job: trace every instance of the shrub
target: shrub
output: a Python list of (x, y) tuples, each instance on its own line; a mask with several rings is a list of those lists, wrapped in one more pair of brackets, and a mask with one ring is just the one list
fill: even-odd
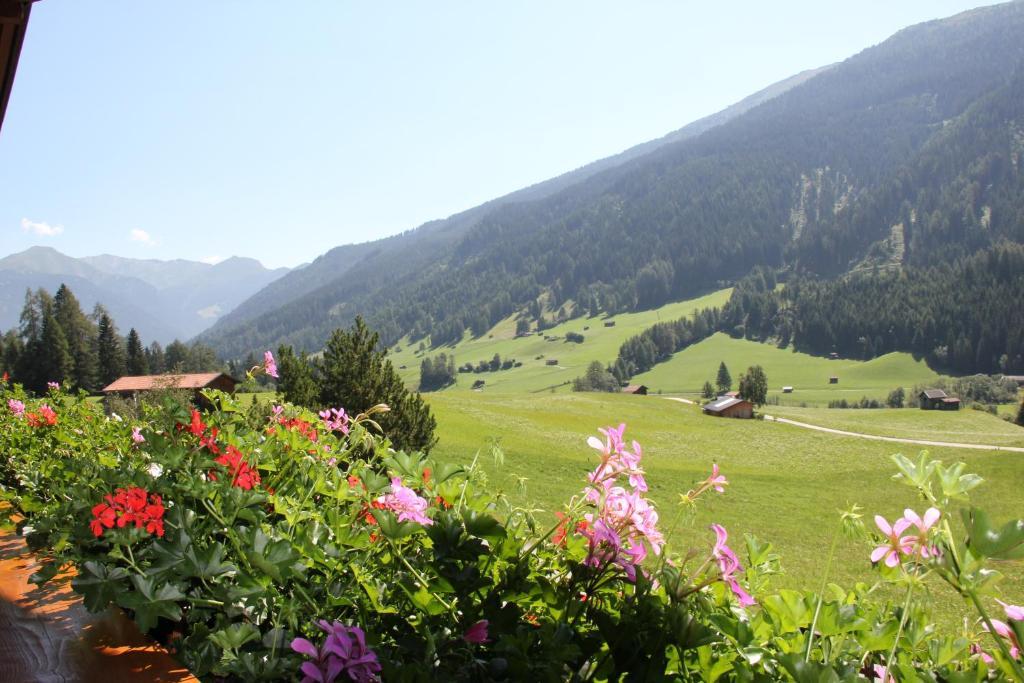
[[(1024, 519), (994, 525), (982, 511), (969, 508), (955, 534), (953, 513), (982, 481), (958, 465), (894, 456), (898, 476), (929, 509), (891, 522), (875, 516), (879, 533), (867, 533), (856, 507), (841, 514), (830, 551), (819, 558), (826, 583), (843, 531), (877, 546), (863, 557), (901, 596), (897, 605), (880, 599), (867, 583), (826, 591), (767, 591), (767, 578), (781, 569), (771, 545), (753, 537), (739, 538), (720, 525), (684, 531), (676, 544), (665, 538), (659, 513), (648, 499), (640, 445), (626, 439), (623, 424), (588, 438), (595, 466), (553, 521), (541, 520), (484, 489), (477, 461), (463, 467), (388, 448), (374, 425), (381, 408), (351, 417), (339, 408), (317, 414), (286, 404), (243, 413), (228, 395), (207, 392), (213, 410), (205, 414), (170, 399), (135, 423), (110, 419), (93, 402), (56, 392), (31, 402), (18, 388), (0, 391), (0, 494), (44, 564), (35, 579), (44, 584), (65, 564), (78, 569), (73, 585), (91, 611), (118, 605), (129, 612), (144, 632), (181, 634), (174, 645), (183, 663), (201, 679), (289, 680), (342, 673), (353, 679), (476, 681), (503, 680), (696, 680), (725, 676), (739, 680), (858, 681), (868, 674), (887, 680), (976, 680), (1022, 677), (1018, 646), (1024, 625), (1020, 607), (1006, 605), (1006, 622), (993, 620), (981, 601), (999, 579), (988, 564), (1024, 558)], [(918, 587), (944, 581), (976, 608), (982, 618), (949, 634), (937, 632), (928, 613), (930, 596)], [(714, 464), (709, 475), (680, 496), (684, 513), (730, 484)]]

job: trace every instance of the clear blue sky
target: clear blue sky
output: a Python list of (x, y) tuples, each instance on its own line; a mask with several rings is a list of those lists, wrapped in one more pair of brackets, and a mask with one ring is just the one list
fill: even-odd
[(901, 0), (745, 2), (377, 2), (236, 0), (157, 2), (134, 0), (43, 0), (35, 5), (0, 143), (0, 256), (43, 243), (75, 256), (105, 253), (152, 258), (256, 257), (269, 266), (298, 265), (337, 245), (374, 239), (418, 226), (667, 133), (799, 71), (844, 59), (909, 25), (977, 6), (977, 0)]

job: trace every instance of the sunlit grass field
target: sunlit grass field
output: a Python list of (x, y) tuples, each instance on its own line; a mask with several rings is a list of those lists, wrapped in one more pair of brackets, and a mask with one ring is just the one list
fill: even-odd
[[(520, 392), (541, 391), (553, 387), (566, 391), (569, 382), (584, 373), (588, 364), (594, 360), (609, 363), (615, 360), (622, 342), (657, 323), (677, 320), (703, 308), (718, 307), (726, 304), (732, 289), (723, 289), (698, 298), (670, 304), (654, 310), (612, 316), (574, 319), (537, 334), (515, 338), (515, 318), (510, 317), (496, 325), (488, 334), (474, 339), (468, 333), (458, 345), (418, 352), (418, 343), (411, 345), (404, 339), (397, 346), (402, 350), (395, 352), (393, 347), (388, 357), (410, 387), (417, 387), (419, 380), (420, 363), (424, 357), (432, 357), (442, 352), (455, 355), (456, 365), (490, 360), (497, 353), (503, 358), (513, 358), (523, 363), (522, 367), (497, 372), (460, 374), (456, 385), (446, 391), (469, 390), (475, 380), (485, 380), (485, 391)], [(564, 337), (569, 331), (584, 335), (584, 343), (565, 342)], [(549, 360), (558, 360), (557, 366), (546, 365)], [(559, 338), (554, 341), (545, 341), (545, 336)], [(615, 322), (614, 327), (605, 327), (605, 322)]]
[[(632, 381), (666, 393), (698, 393), (706, 380), (714, 383), (719, 363), (724, 361), (732, 374), (735, 387), (741, 374), (751, 365), (762, 365), (769, 381), (769, 397), (776, 397), (785, 405), (826, 405), (832, 400), (856, 401), (864, 396), (881, 400), (899, 385), (907, 388), (936, 379), (939, 375), (907, 353), (890, 353), (868, 361), (845, 359), (832, 360), (748, 340), (734, 339), (723, 333), (719, 333), (674, 355), (671, 359), (636, 377)], [(793, 393), (782, 394), (782, 386), (793, 386)], [(831, 376), (838, 377), (838, 384), (828, 383)]]
[[(516, 504), (540, 509), (547, 519), (583, 487), (585, 475), (596, 462), (584, 440), (600, 426), (627, 422), (627, 436), (642, 443), (651, 496), (661, 511), (661, 523), (677, 549), (692, 543), (705, 547), (713, 539), (707, 525), (722, 522), (734, 536), (750, 534), (772, 542), (782, 557), (785, 574), (776, 578), (775, 587), (807, 588), (819, 585), (824, 555), (838, 522), (838, 509), (860, 503), (869, 525), (874, 514), (897, 518), (905, 507), (922, 508), (913, 491), (892, 479), (894, 468), (889, 456), (897, 451), (916, 457), (916, 447), (831, 435), (759, 420), (735, 420), (706, 417), (697, 408), (656, 397), (586, 394), (497, 395), (448, 392), (428, 396), (438, 421), (439, 442), (433, 454), (441, 460), (467, 464), (478, 450), (492, 485)], [(999, 520), (1021, 515), (1024, 504), (1024, 454), (933, 447), (931, 455), (948, 463), (961, 460), (986, 479), (972, 500)], [(843, 539), (832, 580), (845, 585), (876, 579), (868, 560), (870, 545)], [(681, 516), (677, 497), (707, 475), (716, 461), (731, 483), (725, 495), (703, 499), (693, 518)], [(1017, 565), (1003, 568), (1006, 600), (1024, 601), (1024, 571)], [(952, 622), (961, 611), (957, 597), (935, 583), (936, 599), (942, 620)], [(505, 455), (500, 466), (487, 455), (490, 439), (497, 439)]]
[(803, 408), (784, 406), (764, 406), (765, 413), (825, 427), (868, 434), (957, 443), (970, 443), (1003, 446), (1024, 447), (1024, 428), (986, 412), (970, 409), (955, 411), (935, 411), (910, 408), (898, 409), (849, 409)]

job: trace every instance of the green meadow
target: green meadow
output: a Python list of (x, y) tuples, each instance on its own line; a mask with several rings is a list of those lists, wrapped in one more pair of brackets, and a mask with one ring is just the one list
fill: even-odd
[[(447, 391), (468, 390), (476, 379), (485, 380), (485, 391), (532, 392), (554, 388), (564, 390), (573, 379), (583, 374), (588, 364), (594, 360), (609, 363), (615, 359), (622, 342), (657, 323), (686, 317), (703, 308), (722, 306), (727, 302), (732, 290), (722, 289), (698, 298), (670, 304), (654, 310), (604, 317), (576, 318), (539, 333), (534, 332), (527, 336), (515, 338), (515, 318), (510, 317), (497, 324), (488, 334), (477, 338), (467, 335), (457, 345), (418, 352), (419, 343), (411, 344), (404, 338), (388, 355), (409, 386), (418, 386), (421, 359), (444, 352), (455, 356), (456, 365), (488, 361), (496, 354), (522, 362), (522, 367), (496, 372), (459, 374), (457, 384)], [(565, 342), (565, 334), (575, 332), (584, 335), (584, 343)], [(547, 365), (552, 360), (557, 361), (557, 365)], [(614, 327), (605, 326), (614, 321)]]
[[(669, 360), (634, 378), (633, 382), (645, 384), (655, 391), (684, 394), (699, 392), (705, 381), (714, 382), (719, 363), (725, 361), (737, 385), (740, 374), (753, 365), (762, 365), (769, 381), (769, 397), (777, 397), (781, 403), (791, 405), (827, 405), (830, 400), (858, 400), (862, 397), (884, 399), (890, 391), (899, 386), (909, 389), (916, 384), (925, 383), (939, 376), (922, 361), (917, 361), (908, 353), (891, 353), (866, 361), (847, 359), (833, 360), (743, 339), (735, 339), (723, 333), (718, 333), (678, 353)], [(793, 393), (782, 394), (782, 386), (793, 386)], [(829, 384), (831, 376), (838, 377), (838, 384)]]
[(765, 406), (763, 410), (767, 414), (840, 430), (876, 435), (923, 440), (1019, 447), (1024, 447), (1024, 429), (999, 417), (983, 411), (968, 409), (956, 411), (936, 411), (911, 408), (897, 409), (848, 409), (804, 408), (785, 406)]
[[(626, 422), (627, 436), (642, 443), (651, 497), (659, 506), (662, 526), (678, 550), (691, 544), (705, 548), (713, 539), (707, 525), (720, 522), (736, 537), (747, 533), (772, 542), (782, 558), (784, 573), (774, 579), (774, 586), (790, 588), (818, 586), (825, 554), (837, 525), (839, 509), (855, 503), (863, 506), (864, 522), (873, 528), (873, 516), (899, 517), (905, 507), (923, 507), (912, 490), (893, 480), (894, 467), (889, 457), (896, 452), (916, 457), (917, 447), (832, 435), (767, 421), (719, 419), (702, 415), (698, 408), (654, 396), (603, 395), (578, 393), (527, 395), (445, 392), (428, 396), (438, 421), (439, 442), (433, 454), (442, 461), (468, 463), (476, 452), (492, 486), (514, 504), (537, 509), (542, 519), (548, 519), (581, 489), (596, 460), (584, 441), (601, 426)], [(1000, 521), (1024, 510), (1024, 454), (932, 447), (931, 456), (947, 463), (961, 460), (986, 479), (972, 499)], [(845, 585), (876, 579), (867, 559), (872, 547), (863, 541), (842, 540), (832, 580)], [(707, 496), (690, 516), (678, 506), (679, 496), (709, 474), (712, 463), (718, 463), (730, 483), (725, 495)], [(1008, 567), (1003, 585), (1006, 600), (1024, 601), (1024, 574), (1019, 567)], [(959, 612), (958, 599), (936, 583), (932, 584), (944, 619), (954, 620)], [(505, 455), (500, 463), (490, 456), (490, 444), (496, 441)]]

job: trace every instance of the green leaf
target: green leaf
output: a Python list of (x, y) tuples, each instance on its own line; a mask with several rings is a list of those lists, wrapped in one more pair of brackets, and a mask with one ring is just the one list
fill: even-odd
[(763, 600), (763, 606), (776, 623), (782, 633), (796, 632), (802, 628), (809, 626), (812, 619), (813, 609), (807, 598), (800, 593), (790, 590), (780, 590), (778, 594), (769, 596)]
[(183, 565), (187, 576), (193, 576), (205, 579), (213, 579), (222, 574), (236, 569), (233, 564), (221, 562), (224, 550), (222, 545), (216, 544), (204, 550), (198, 550), (193, 546), (189, 547), (184, 556), (185, 561)]
[(963, 519), (969, 537), (967, 544), (973, 553), (980, 556), (1001, 559), (1019, 559), (1024, 558), (1024, 519), (1012, 520), (1008, 522), (999, 529), (994, 529), (986, 513), (978, 508), (972, 508), (968, 511), (963, 511)]
[(492, 516), (479, 513), (473, 510), (465, 509), (462, 515), (468, 533), (474, 536), (487, 539), (496, 542), (507, 537), (507, 532), (499, 521)]
[(260, 639), (260, 631), (250, 624), (244, 623), (235, 623), (222, 630), (215, 632), (210, 635), (210, 639), (217, 645), (225, 650), (237, 650), (248, 642), (255, 641)]
[(256, 529), (251, 550), (247, 551), (246, 555), (252, 565), (266, 573), (276, 581), (282, 581), (294, 573), (292, 567), (299, 559), (298, 555), (287, 540), (272, 541), (261, 529)]
[(92, 612), (98, 612), (103, 610), (128, 588), (127, 579), (128, 571), (119, 567), (111, 567), (92, 561), (86, 561), (81, 572), (73, 580), (72, 585), (74, 590), (83, 596), (83, 600), (88, 610)]
[(779, 657), (780, 662), (797, 683), (839, 683), (840, 677), (831, 667), (815, 662), (805, 662), (802, 655), (795, 653), (790, 653)]
[(399, 523), (395, 514), (387, 510), (376, 509), (372, 509), (371, 513), (376, 520), (383, 535), (393, 540), (398, 540), (413, 534), (418, 530), (423, 528), (422, 525), (409, 521)]
[(963, 474), (962, 473), (967, 464), (959, 462), (945, 469), (941, 464), (937, 464), (936, 469), (941, 487), (944, 495), (949, 498), (964, 501), (968, 500), (968, 492), (985, 481), (979, 476), (971, 473)]
[(175, 586), (169, 583), (161, 583), (158, 587), (152, 577), (146, 577), (138, 575), (131, 575), (131, 581), (137, 590), (117, 595), (117, 604), (134, 611), (134, 618), (141, 631), (147, 632), (156, 626), (158, 619), (162, 617), (176, 622), (181, 619), (182, 613), (179, 602), (187, 597)]

